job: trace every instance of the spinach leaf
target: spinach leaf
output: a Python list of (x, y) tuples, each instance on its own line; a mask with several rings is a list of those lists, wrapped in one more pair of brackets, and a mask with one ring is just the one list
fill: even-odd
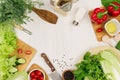
[(105, 7), (106, 7), (112, 2), (119, 2), (120, 4), (120, 0), (101, 0), (102, 5)]

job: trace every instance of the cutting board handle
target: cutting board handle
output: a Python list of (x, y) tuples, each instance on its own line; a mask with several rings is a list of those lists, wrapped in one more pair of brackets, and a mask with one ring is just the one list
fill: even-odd
[(52, 64), (44, 52), (43, 54), (42, 52), (41, 57), (43, 57), (43, 58), (47, 64), (51, 69), (52, 72), (56, 71), (55, 70), (54, 66)]

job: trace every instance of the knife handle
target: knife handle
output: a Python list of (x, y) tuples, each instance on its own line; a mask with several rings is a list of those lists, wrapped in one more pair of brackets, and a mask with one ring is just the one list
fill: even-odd
[(42, 52), (41, 57), (43, 57), (43, 58), (49, 67), (50, 67), (52, 72), (56, 70), (55, 69), (54, 67), (44, 52), (43, 54)]

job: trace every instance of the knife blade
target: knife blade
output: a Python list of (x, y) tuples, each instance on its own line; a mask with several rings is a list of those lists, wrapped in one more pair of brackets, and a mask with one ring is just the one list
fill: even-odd
[(41, 57), (43, 57), (43, 58), (47, 64), (51, 69), (52, 73), (51, 71), (51, 74), (48, 75), (50, 76), (52, 80), (62, 80), (62, 78), (55, 68), (52, 64), (44, 52), (43, 54), (42, 52)]

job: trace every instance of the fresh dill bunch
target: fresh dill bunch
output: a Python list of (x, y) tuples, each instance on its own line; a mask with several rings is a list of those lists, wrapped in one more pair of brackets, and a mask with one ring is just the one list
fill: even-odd
[(25, 20), (29, 20), (30, 18), (31, 17), (27, 16), (28, 15), (26, 14), (31, 12), (33, 7), (34, 7), (34, 3), (35, 5), (36, 3), (40, 5), (40, 6), (44, 4), (43, 3), (39, 1), (25, 0), (0, 0), (0, 23), (5, 23), (5, 24), (9, 22), (9, 23), (14, 24), (21, 24), (25, 23)]

